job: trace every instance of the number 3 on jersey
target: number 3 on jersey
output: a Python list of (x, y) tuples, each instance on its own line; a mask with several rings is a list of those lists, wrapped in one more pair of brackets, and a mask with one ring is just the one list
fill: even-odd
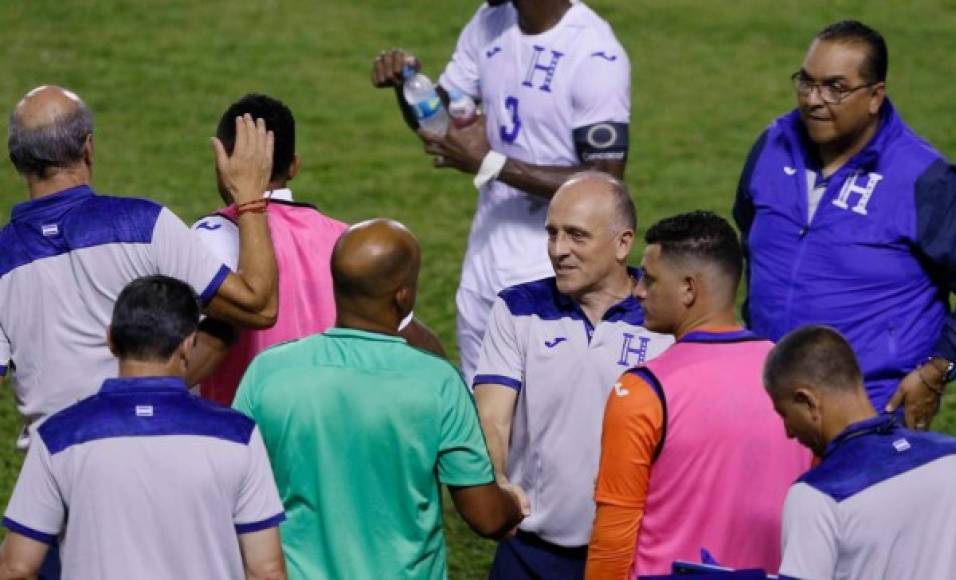
[(505, 142), (511, 144), (516, 140), (521, 128), (521, 122), (518, 111), (519, 102), (517, 98), (509, 95), (505, 100), (505, 107), (511, 112), (511, 120), (510, 127), (503, 125), (499, 126), (500, 138)]

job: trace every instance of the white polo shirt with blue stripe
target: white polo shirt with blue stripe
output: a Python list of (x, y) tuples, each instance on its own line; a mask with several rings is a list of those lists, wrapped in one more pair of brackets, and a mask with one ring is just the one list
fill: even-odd
[(41, 542), (53, 543), (59, 535), (64, 578), (107, 580), (145, 578), (208, 579), (245, 579), (237, 535), (275, 527), (285, 518), (263, 441), (254, 422), (240, 413), (190, 395), (183, 380), (177, 377), (107, 379), (97, 394), (55, 414), (39, 424), (2, 522), (8, 529)]
[(521, 524), (519, 528), (560, 546), (587, 545), (595, 512), (593, 493), (600, 452), (601, 425), (608, 394), (623, 372), (656, 356), (673, 344), (673, 336), (654, 333), (643, 327), (644, 314), (639, 302), (632, 295), (610, 308), (598, 325), (592, 325), (580, 307), (569, 297), (558, 292), (554, 277), (509, 287), (500, 293), (493, 306), (473, 384), (499, 384), (517, 389), (518, 395), (513, 421), (507, 468), (508, 479), (526, 490), (533, 511)]
[(910, 578), (924, 580), (950, 580), (956, 575), (956, 438), (936, 433), (915, 432), (900, 427), (892, 416), (882, 415), (853, 424), (829, 444), (820, 465), (806, 473), (790, 490), (785, 503), (783, 519), (783, 559), (779, 575), (805, 580), (832, 579)]
[(191, 285), (205, 302), (212, 298), (230, 270), (194, 238), (194, 234), (171, 211), (153, 202), (141, 199), (100, 196), (84, 185), (18, 204), (12, 210), (11, 221), (0, 233), (0, 376), (13, 366), (13, 383), (19, 412), (30, 422), (50, 414), (96, 392), (103, 380), (118, 374), (117, 362), (107, 347), (106, 332), (116, 297), (129, 282), (142, 276), (162, 274), (180, 279)]

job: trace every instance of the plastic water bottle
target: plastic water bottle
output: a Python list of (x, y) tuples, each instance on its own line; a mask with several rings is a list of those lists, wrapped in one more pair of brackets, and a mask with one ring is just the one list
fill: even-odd
[(449, 91), (449, 99), (448, 112), (454, 125), (459, 128), (467, 126), (474, 122), (477, 118), (477, 108), (475, 102), (467, 95), (456, 89)]
[(407, 66), (403, 70), (403, 95), (406, 102), (412, 109), (420, 128), (428, 132), (442, 137), (447, 131), (449, 119), (442, 102), (432, 82), (424, 75), (416, 72), (411, 67)]

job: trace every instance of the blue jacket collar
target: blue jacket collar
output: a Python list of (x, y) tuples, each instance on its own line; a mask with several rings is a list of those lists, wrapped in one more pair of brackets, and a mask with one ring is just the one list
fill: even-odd
[(61, 214), (65, 210), (94, 196), (94, 192), (89, 185), (82, 185), (38, 198), (19, 203), (13, 207), (11, 214), (11, 221), (31, 221)]
[[(890, 99), (886, 96), (880, 112), (880, 124), (875, 135), (866, 146), (846, 163), (844, 167), (868, 170), (874, 168), (878, 162), (881, 154), (885, 149), (887, 144), (897, 137), (904, 127)], [(800, 117), (799, 110), (795, 109), (783, 117), (783, 127), (789, 140), (800, 145), (808, 166), (819, 166), (815, 145), (810, 141)]]
[(882, 414), (871, 418), (851, 424), (828, 444), (824, 452), (824, 457), (827, 457), (848, 440), (860, 436), (872, 434), (884, 434), (889, 433), (899, 428), (896, 416), (892, 414)]
[(181, 377), (169, 376), (150, 376), (148, 377), (127, 377), (107, 379), (100, 388), (100, 394), (110, 394), (140, 392), (176, 392), (185, 393), (189, 391), (185, 382)]

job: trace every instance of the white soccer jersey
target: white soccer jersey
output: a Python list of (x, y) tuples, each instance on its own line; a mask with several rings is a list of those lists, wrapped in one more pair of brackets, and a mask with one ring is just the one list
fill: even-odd
[[(603, 122), (627, 123), (629, 118), (630, 84), (630, 62), (609, 25), (583, 3), (574, 3), (556, 26), (541, 34), (525, 35), (518, 26), (516, 8), (509, 2), (496, 8), (483, 4), (461, 33), (453, 56), (438, 82), (446, 89), (458, 89), (480, 102), (487, 121), (487, 135), (492, 148), (508, 157), (536, 165), (572, 166), (581, 164), (572, 139), (573, 129)], [(497, 292), (516, 283), (554, 275), (546, 253), (545, 224), (547, 201), (494, 180), (482, 187), (464, 261), (460, 287), (477, 294), (490, 304)]]
[(237, 535), (277, 526), (285, 517), (263, 441), (253, 421), (242, 414), (188, 394), (184, 381), (176, 377), (137, 377), (106, 380), (98, 394), (56, 414), (39, 426), (5, 513), (4, 527), (40, 542), (51, 544), (60, 538), (64, 578), (99, 580), (149, 578), (208, 579), (245, 579)]
[(117, 374), (117, 361), (107, 347), (106, 332), (116, 297), (129, 282), (144, 275), (165, 274), (188, 282), (205, 301), (212, 298), (230, 270), (194, 240), (194, 235), (171, 211), (149, 200), (96, 196), (87, 185), (19, 204), (13, 209), (11, 222), (0, 231), (0, 344), (0, 375), (6, 372), (11, 360), (15, 368), (13, 383), (19, 412), (31, 422), (95, 393), (104, 379)]
[(600, 452), (601, 427), (608, 395), (623, 371), (656, 357), (673, 343), (673, 336), (653, 333), (643, 327), (644, 313), (637, 299), (629, 297), (609, 309), (599, 324), (593, 327), (578, 305), (557, 291), (554, 277), (510, 287), (502, 292), (492, 308), (474, 384), (499, 384), (519, 390), (511, 434), (507, 468), (509, 480), (525, 488), (533, 513), (520, 524), (520, 529), (534, 533), (550, 542), (565, 546), (587, 545), (595, 510), (593, 496)]

